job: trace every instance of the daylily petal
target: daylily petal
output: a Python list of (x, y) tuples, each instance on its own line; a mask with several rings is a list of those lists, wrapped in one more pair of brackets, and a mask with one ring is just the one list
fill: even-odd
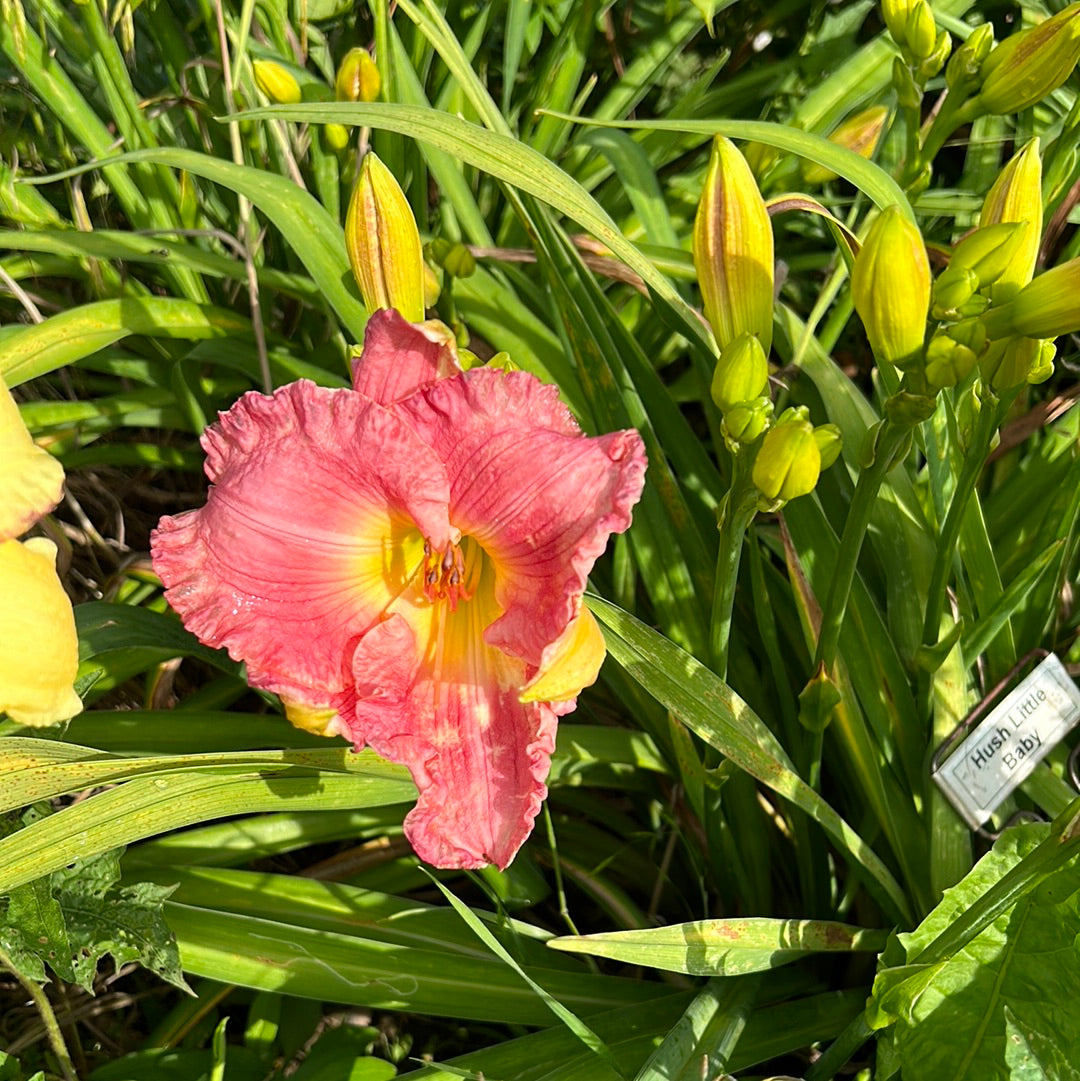
[(36, 538), (23, 543), (11, 539), (0, 543), (0, 622), (0, 710), (21, 725), (46, 726), (69, 718), (82, 711), (82, 704), (73, 687), (78, 665), (77, 637), (71, 604), (55, 571), (56, 546), (46, 539)]
[(442, 464), (398, 416), (349, 390), (331, 390), (300, 380), (267, 397), (251, 391), (202, 436), (212, 488), (205, 508), (162, 520), (151, 539), (155, 568), (167, 588), (166, 597), (190, 629), (203, 641), (247, 662), (250, 683), (310, 706), (325, 705), (351, 681), (351, 657), (356, 643), (411, 579), (422, 560), (424, 538), (438, 545), (448, 543), (447, 482)]
[(363, 350), (353, 363), (353, 389), (367, 397), (382, 404), (390, 404), (410, 396), (421, 387), (461, 372), (454, 338), (449, 328), (437, 321), (418, 324), (411, 324), (393, 308), (374, 312), (366, 324)]
[(439, 867), (477, 868), (492, 863), (505, 868), (529, 834), (546, 792), (545, 782), (555, 741), (556, 714), (549, 704), (517, 701), (525, 676), (524, 663), (484, 644), (481, 633), (495, 613), (493, 564), (483, 558), (482, 580), (476, 586), (473, 597), (452, 611), (447, 603), (428, 604), (419, 593), (401, 596), (391, 616), (362, 638), (353, 660), (357, 700), (344, 713), (358, 735), (384, 757), (407, 765), (420, 793), (418, 803), (405, 820), (405, 833), (421, 858)]
[(606, 643), (595, 618), (587, 608), (582, 608), (559, 638), (547, 648), (541, 668), (533, 675), (519, 696), (520, 701), (570, 702), (585, 688), (595, 683), (606, 655)]
[(62, 497), (64, 474), (61, 464), (46, 451), (36, 445), (21, 418), (17, 405), (4, 381), (0, 378), (0, 512), (0, 540), (12, 539), (27, 531), (33, 523), (53, 509)]
[(430, 385), (401, 404), (420, 435), (445, 462), (450, 483), (450, 517), (453, 525), (479, 542), (495, 562), (498, 575), (495, 596), (503, 614), (484, 632), (487, 643), (539, 667), (544, 663), (544, 650), (563, 633), (576, 614), (589, 571), (613, 532), (625, 531), (643, 487), (647, 459), (639, 434), (632, 430), (585, 438), (552, 386), (545, 386), (528, 373), (477, 370)]

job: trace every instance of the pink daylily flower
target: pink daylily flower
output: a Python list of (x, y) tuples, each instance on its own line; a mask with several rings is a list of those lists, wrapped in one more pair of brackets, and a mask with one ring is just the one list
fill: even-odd
[[(586, 438), (552, 388), (525, 372), (461, 371), (451, 342), (429, 327), (411, 325), (394, 311), (372, 315), (350, 389), (325, 389), (302, 379), (267, 396), (248, 392), (202, 436), (211, 488), (205, 508), (162, 519), (152, 538), (153, 559), (170, 603), (200, 640), (246, 662), (250, 684), (280, 694), (297, 724), (325, 709), (325, 729), (409, 767), (420, 795), (405, 821), (406, 833), (420, 857), (439, 867), (507, 866), (528, 835), (544, 796), (558, 716), (573, 710), (577, 692), (596, 677), (603, 644), (581, 599), (588, 573), (612, 533), (625, 531), (643, 487), (646, 459), (641, 439), (634, 430)], [(558, 687), (558, 701), (534, 701), (528, 687)]]

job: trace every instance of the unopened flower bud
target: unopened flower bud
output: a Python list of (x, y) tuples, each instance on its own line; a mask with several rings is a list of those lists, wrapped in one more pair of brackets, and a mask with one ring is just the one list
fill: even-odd
[(254, 60), (252, 64), (255, 82), (260, 91), (274, 104), (295, 104), (300, 102), (302, 98), (301, 88), (295, 77), (282, 65), (274, 61), (264, 60)]
[(935, 389), (954, 386), (963, 380), (974, 368), (977, 362), (977, 354), (969, 347), (954, 340), (944, 333), (938, 333), (931, 340), (927, 348), (924, 373), (928, 385)]
[(999, 302), (1008, 299), (1030, 280), (1034, 272), (1042, 230), (1043, 213), (1042, 174), (1039, 139), (1030, 140), (1007, 164), (993, 183), (984, 201), (980, 217), (980, 226), (1011, 222), (1025, 222), (1030, 226), (1022, 246), (1015, 252), (1011, 263), (1000, 275), (991, 292), (992, 299)]
[(393, 175), (372, 152), (364, 157), (359, 178), (349, 205), (345, 226), (346, 247), (353, 272), (368, 310), (395, 308), (410, 322), (421, 322), (424, 317), (424, 280), (422, 251), (416, 223), (406, 197)]
[(917, 109), (921, 106), (922, 93), (916, 83), (909, 67), (899, 56), (894, 56), (892, 71), (892, 84), (898, 103), (902, 108)]
[[(887, 106), (877, 105), (862, 111), (851, 117), (834, 130), (829, 137), (830, 142), (850, 150), (867, 159), (872, 157), (879, 142), (888, 113)], [(803, 178), (809, 184), (823, 183), (836, 178), (836, 173), (814, 162), (806, 162), (803, 167)]]
[(1020, 290), (1013, 299), (1006, 304), (990, 310), (984, 320), (988, 335), (992, 338), (1016, 336), (1044, 339), (1051, 339), (1080, 330), (1080, 258), (1075, 258), (1038, 276)]
[(906, 46), (911, 55), (919, 60), (925, 60), (931, 56), (934, 51), (937, 35), (933, 13), (927, 0), (913, 0), (910, 6), (905, 31)]
[(1026, 383), (1040, 383), (1053, 374), (1053, 362), (1056, 351), (1053, 341), (1045, 341), (1022, 337), (992, 343), (980, 362), (981, 378), (999, 393)]
[(985, 23), (974, 29), (964, 43), (957, 48), (949, 60), (946, 69), (946, 83), (950, 91), (960, 94), (977, 84), (981, 77), (981, 68), (993, 45), (993, 24)]
[(327, 148), (334, 152), (341, 152), (348, 147), (350, 138), (349, 129), (341, 124), (329, 123), (322, 126), (322, 135)]
[(711, 384), (711, 397), (724, 414), (737, 404), (748, 402), (762, 395), (768, 383), (768, 364), (763, 348), (756, 337), (745, 333), (738, 336), (723, 349), (715, 368)]
[(923, 240), (916, 226), (904, 216), (897, 205), (884, 210), (872, 225), (853, 266), (851, 286), (854, 305), (864, 325), (875, 356), (902, 369), (915, 365), (920, 359), (930, 300), (931, 282), (929, 265)]
[(706, 316), (722, 350), (738, 335), (746, 333), (757, 337), (767, 355), (771, 345), (773, 297), (773, 236), (766, 206), (747, 163), (729, 139), (716, 136), (693, 231), (694, 260)]
[(881, 12), (887, 28), (894, 41), (899, 47), (903, 48), (906, 42), (907, 22), (913, 6), (913, 0), (881, 0)]
[(758, 439), (772, 415), (773, 407), (771, 400), (765, 395), (752, 400), (739, 403), (725, 413), (722, 420), (722, 430), (729, 444), (749, 445)]
[(764, 498), (770, 502), (791, 500), (812, 491), (817, 483), (821, 468), (821, 454), (805, 407), (787, 410), (765, 436), (754, 463), (752, 474), (753, 482)]
[(828, 423), (814, 428), (813, 435), (820, 454), (820, 466), (822, 470), (829, 468), (838, 459), (842, 446), (842, 434), (840, 428), (834, 424)]
[(467, 278), (475, 272), (476, 266), (475, 258), (466, 246), (458, 242), (452, 241), (444, 237), (438, 237), (429, 244), (430, 255), (434, 262), (441, 267), (451, 276), (457, 278)]
[(936, 320), (944, 320), (957, 318), (959, 309), (973, 297), (979, 288), (979, 277), (973, 269), (966, 267), (955, 267), (951, 265), (936, 278), (933, 286), (931, 315)]
[(348, 51), (338, 67), (335, 82), (335, 94), (338, 101), (371, 102), (377, 100), (381, 87), (381, 78), (378, 68), (367, 51), (359, 47), (354, 47)]
[(977, 100), (983, 112), (999, 115), (1016, 113), (1037, 103), (1066, 81), (1080, 58), (1080, 2), (1075, 2), (1038, 26), (1013, 34), (998, 45), (987, 58), (982, 67), (983, 85)]
[(923, 82), (935, 77), (942, 69), (952, 50), (952, 39), (947, 31), (942, 30), (937, 36), (930, 54), (918, 64), (917, 77)]

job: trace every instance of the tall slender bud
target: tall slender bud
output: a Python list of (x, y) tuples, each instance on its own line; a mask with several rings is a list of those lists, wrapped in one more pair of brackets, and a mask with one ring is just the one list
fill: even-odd
[[(877, 105), (857, 113), (838, 126), (829, 136), (829, 141), (854, 152), (867, 159), (872, 157), (878, 145), (888, 113), (888, 107), (881, 105)], [(803, 167), (803, 177), (808, 184), (821, 183), (836, 178), (836, 173), (814, 162), (806, 162)]]
[(773, 235), (765, 203), (745, 159), (728, 139), (716, 136), (695, 222), (693, 236), (694, 260), (706, 315), (721, 349), (743, 332), (757, 337), (766, 355), (771, 347), (773, 296)]
[(300, 102), (302, 97), (301, 88), (295, 77), (282, 64), (268, 60), (253, 60), (252, 65), (255, 82), (260, 91), (274, 104), (295, 104)]
[(980, 217), (980, 227), (1007, 222), (1026, 222), (1031, 226), (1024, 243), (1017, 251), (1011, 263), (1002, 273), (995, 284), (991, 295), (995, 301), (1007, 300), (1032, 278), (1036, 264), (1043, 223), (1042, 172), (1039, 139), (1034, 137), (1007, 164), (993, 183), (984, 201)]
[(1080, 258), (1075, 258), (1038, 276), (1020, 290), (1010, 302), (988, 312), (983, 320), (990, 338), (1020, 336), (1038, 339), (1051, 339), (1080, 330)]
[(915, 366), (921, 356), (931, 289), (930, 269), (923, 240), (916, 226), (905, 217), (898, 206), (891, 206), (881, 213), (871, 226), (864, 243), (854, 262), (851, 287), (854, 305), (864, 325), (872, 348), (879, 361), (886, 361), (902, 369)]
[(988, 56), (982, 67), (983, 86), (977, 100), (983, 112), (999, 115), (1016, 113), (1035, 104), (1064, 83), (1074, 69), (1080, 56), (1080, 2), (1074, 2), (1054, 16), (1037, 26), (1013, 34), (998, 45)]
[(348, 209), (345, 226), (346, 247), (353, 272), (368, 310), (395, 308), (411, 323), (424, 320), (424, 276), (422, 250), (416, 223), (406, 197), (393, 175), (372, 152), (365, 156)]
[(337, 101), (370, 102), (377, 100), (381, 87), (381, 77), (377, 66), (366, 49), (355, 47), (348, 51), (338, 67), (335, 82), (335, 94)]

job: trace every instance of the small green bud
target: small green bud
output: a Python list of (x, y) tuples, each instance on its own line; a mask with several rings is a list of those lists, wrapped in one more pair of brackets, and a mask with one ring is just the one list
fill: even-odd
[(718, 135), (714, 140), (707, 174), (693, 229), (693, 254), (705, 312), (721, 350), (743, 332), (757, 336), (767, 356), (772, 338), (773, 282), (773, 235), (765, 203), (747, 163), (730, 141)]
[(335, 95), (338, 101), (363, 102), (371, 102), (377, 100), (381, 87), (381, 78), (378, 68), (367, 51), (359, 47), (354, 47), (348, 51), (338, 67), (335, 82)]
[(916, 226), (905, 217), (897, 205), (884, 210), (874, 221), (854, 262), (851, 284), (853, 302), (866, 330), (872, 348), (879, 361), (889, 362), (902, 370), (917, 365), (921, 356), (931, 289), (930, 269), (923, 240)]
[(429, 244), (429, 253), (434, 262), (445, 270), (450, 276), (461, 279), (469, 277), (475, 272), (476, 266), (475, 258), (466, 246), (458, 242), (452, 241), (444, 237), (438, 237)]
[(917, 109), (921, 106), (922, 93), (916, 83), (909, 67), (900, 56), (894, 56), (892, 70), (892, 85), (897, 97), (898, 103), (902, 108)]
[(946, 68), (946, 83), (950, 91), (958, 95), (963, 94), (979, 83), (981, 68), (993, 45), (993, 26), (989, 23), (984, 23), (975, 29), (964, 43), (953, 53)]
[(343, 151), (348, 147), (350, 139), (349, 129), (341, 124), (329, 123), (322, 125), (322, 135), (327, 148), (336, 153)]
[(1042, 174), (1039, 141), (1037, 137), (1030, 141), (1007, 164), (993, 183), (984, 201), (980, 217), (981, 227), (1008, 222), (1026, 222), (1030, 227), (1023, 246), (1016, 252), (1011, 265), (1000, 275), (991, 292), (992, 299), (999, 302), (1008, 299), (1032, 278), (1036, 264), (1043, 223)]
[(881, 12), (887, 28), (894, 41), (899, 47), (904, 48), (906, 44), (908, 23), (914, 0), (881, 0)]
[(920, 62), (917, 69), (917, 78), (924, 83), (938, 74), (944, 65), (952, 50), (952, 40), (947, 31), (942, 30), (937, 36), (931, 54)]
[(753, 482), (768, 503), (788, 501), (811, 492), (816, 485), (821, 469), (821, 454), (805, 407), (787, 410), (773, 427), (766, 433), (752, 470)]
[(842, 448), (842, 434), (840, 428), (834, 424), (828, 423), (814, 428), (813, 435), (820, 454), (820, 466), (822, 470), (828, 468), (836, 462)]
[[(1030, 248), (1029, 240), (1032, 227), (1028, 221), (1014, 221), (982, 226), (972, 231), (956, 245), (948, 267), (939, 277), (934, 289), (935, 318), (948, 318), (948, 315), (938, 315), (937, 310), (960, 309), (977, 290), (985, 290), (1013, 271), (1018, 259), (1024, 259)], [(968, 296), (962, 296), (961, 282), (968, 284), (974, 282), (974, 287)]]
[(749, 401), (742, 402), (729, 409), (723, 416), (721, 427), (725, 438), (733, 451), (739, 444), (748, 445), (756, 441), (764, 430), (773, 412), (773, 404), (768, 397), (762, 396)]
[[(854, 152), (867, 159), (872, 158), (881, 136), (888, 113), (887, 106), (877, 105), (862, 111), (847, 119), (829, 135), (829, 141)], [(804, 180), (809, 184), (823, 183), (836, 178), (836, 173), (814, 162), (805, 162), (802, 169)]]
[(260, 91), (274, 104), (295, 104), (300, 102), (302, 98), (301, 88), (295, 77), (281, 64), (271, 60), (254, 60), (252, 64), (255, 82)]
[(368, 310), (395, 308), (410, 322), (418, 323), (424, 319), (424, 282), (422, 250), (416, 223), (406, 197), (394, 176), (372, 152), (363, 158), (359, 178), (350, 201), (345, 224), (346, 247), (353, 272)]
[(442, 287), (438, 275), (426, 261), (423, 267), (423, 280), (424, 302), (425, 309), (434, 308), (438, 301), (442, 291)]
[(980, 361), (980, 373), (983, 381), (1000, 393), (1026, 383), (1040, 383), (1053, 374), (1053, 362), (1056, 350), (1053, 342), (1020, 337), (992, 343)]
[(975, 295), (979, 287), (979, 276), (973, 269), (966, 267), (954, 267), (950, 264), (935, 281), (933, 286), (931, 316), (937, 320), (957, 319), (959, 310)]
[(932, 389), (954, 386), (961, 382), (975, 367), (978, 359), (975, 351), (944, 333), (937, 333), (931, 340), (927, 348), (925, 369), (924, 373), (927, 382)]
[(1037, 26), (1013, 34), (998, 45), (987, 58), (982, 67), (983, 84), (977, 101), (983, 112), (998, 115), (1006, 115), (1019, 112), (1037, 103), (1066, 81), (1080, 58), (1080, 2), (1074, 2), (1054, 16)]
[(718, 407), (725, 414), (736, 405), (750, 401), (763, 394), (768, 382), (768, 363), (760, 341), (752, 335), (744, 333), (738, 336), (723, 349), (717, 362), (711, 384), (711, 397)]
[(954, 405), (961, 452), (965, 453), (970, 448), (982, 407), (982, 403), (979, 387), (973, 382), (962, 391), (957, 394)]
[(508, 352), (504, 351), (500, 351), (490, 358), (483, 367), (487, 369), (501, 371), (505, 373), (510, 372), (519, 371), (520, 367), (513, 362)]

